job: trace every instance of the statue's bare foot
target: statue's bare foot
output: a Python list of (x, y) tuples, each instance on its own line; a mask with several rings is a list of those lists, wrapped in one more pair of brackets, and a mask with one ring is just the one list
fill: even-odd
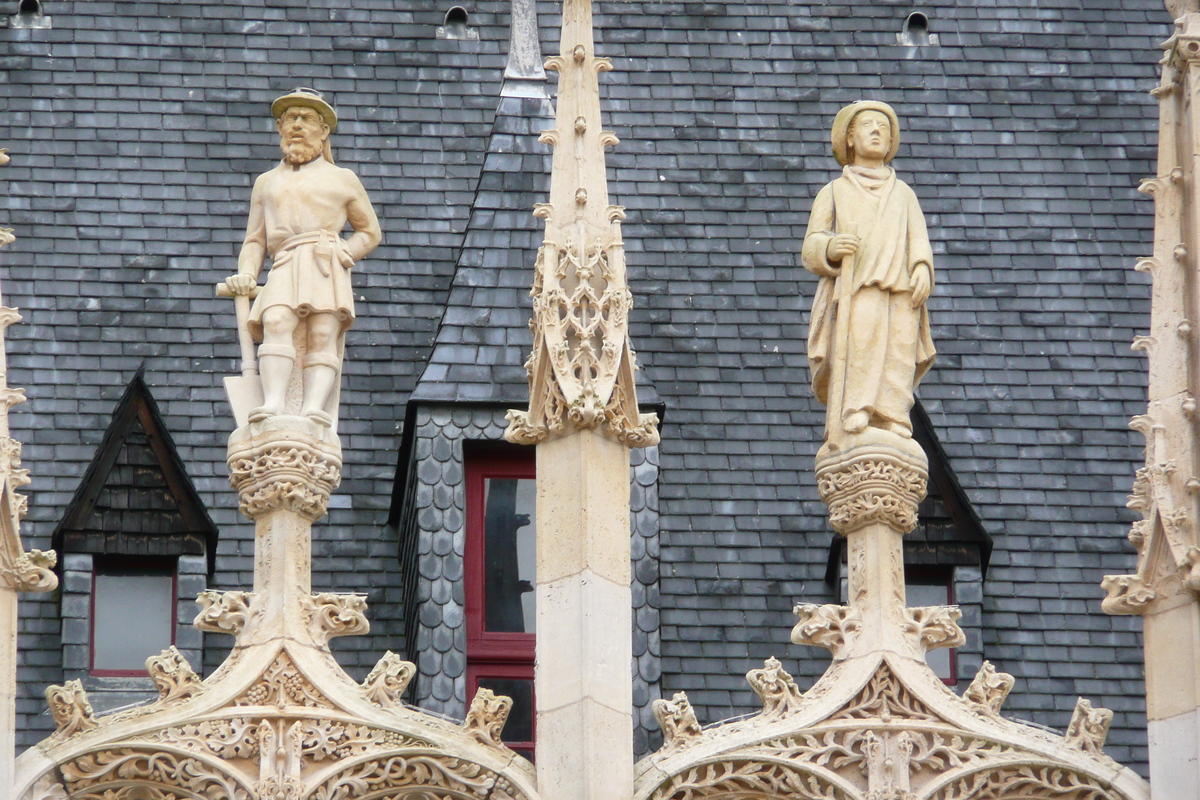
[(252, 410), (248, 416), (248, 422), (261, 422), (272, 416), (277, 416), (279, 412), (275, 408), (267, 406), (262, 406)]
[(912, 439), (912, 432), (910, 428), (900, 423), (893, 422), (887, 424), (885, 429), (906, 439)]
[(332, 419), (328, 413), (318, 409), (304, 411), (304, 415), (309, 419), (321, 426), (328, 428), (332, 426)]
[(864, 410), (858, 410), (847, 415), (844, 419), (844, 429), (847, 433), (856, 434), (863, 432), (868, 426), (870, 418), (869, 413)]

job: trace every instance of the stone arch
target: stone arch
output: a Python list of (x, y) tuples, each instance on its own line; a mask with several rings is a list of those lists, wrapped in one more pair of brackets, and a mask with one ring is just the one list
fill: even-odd
[(834, 773), (813, 765), (775, 758), (731, 754), (688, 766), (659, 785), (649, 796), (650, 800), (799, 800), (861, 800), (861, 795), (856, 789)]
[(156, 800), (171, 796), (191, 800), (209, 800), (213, 797), (221, 797), (227, 800), (251, 800), (254, 796), (249, 786), (222, 765), (221, 761), (157, 744), (153, 746), (116, 744), (103, 749), (83, 753), (59, 764), (63, 784), (72, 800)]
[(423, 800), (426, 796), (456, 800), (478, 800), (480, 796), (518, 800), (527, 800), (526, 795), (495, 771), (473, 761), (438, 751), (409, 749), (377, 753), (356, 759), (345, 759), (315, 782), (304, 800), (378, 800), (396, 798)]
[(924, 795), (925, 800), (1127, 800), (1127, 796), (1100, 778), (1063, 765), (1044, 762), (1023, 762), (998, 765), (982, 765), (970, 771), (951, 773), (928, 789)]

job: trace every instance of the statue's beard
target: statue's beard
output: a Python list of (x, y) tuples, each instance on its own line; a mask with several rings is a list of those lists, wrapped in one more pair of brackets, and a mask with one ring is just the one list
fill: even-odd
[(318, 141), (314, 142), (301, 140), (286, 140), (280, 143), (285, 159), (289, 164), (300, 165), (308, 163), (319, 157), (322, 153), (322, 142)]

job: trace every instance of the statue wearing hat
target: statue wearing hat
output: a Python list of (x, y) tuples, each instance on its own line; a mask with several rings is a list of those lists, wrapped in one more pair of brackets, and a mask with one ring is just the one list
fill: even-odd
[[(327, 428), (336, 418), (345, 331), (352, 325), (355, 316), (350, 269), (377, 246), (382, 238), (376, 215), (361, 182), (351, 170), (334, 166), (329, 138), (337, 123), (336, 111), (312, 89), (298, 89), (275, 100), (271, 106), (284, 156), (279, 165), (258, 177), (253, 188), (247, 230), (238, 261), (238, 273), (225, 281), (226, 292), (245, 297), (257, 292), (245, 326), (259, 342), (257, 368), (261, 376), (262, 403), (247, 414), (251, 423), (286, 413), (298, 413)], [(300, 371), (301, 398), (298, 409), (289, 408), (288, 391), (294, 368)], [(270, 270), (264, 287), (257, 291), (257, 280), (265, 257), (270, 257)], [(354, 230), (348, 238), (341, 235), (347, 224)]]
[(897, 152), (900, 136), (899, 120), (892, 108), (883, 102), (862, 101), (843, 108), (835, 117), (832, 133), (833, 153), (844, 169), (841, 176), (821, 189), (814, 203), (802, 249), (802, 265), (820, 277), (811, 317), (808, 352), (815, 395), (827, 406), (826, 442), (836, 449), (845, 439), (873, 427), (909, 440), (913, 434), (909, 414), (916, 385), (931, 366), (935, 353), (925, 304), (933, 285), (932, 252), (922, 211), (912, 189), (897, 178), (889, 163)]

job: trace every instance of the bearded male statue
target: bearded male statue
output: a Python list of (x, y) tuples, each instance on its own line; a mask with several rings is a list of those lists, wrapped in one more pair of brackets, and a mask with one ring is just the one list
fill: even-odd
[[(337, 123), (336, 111), (316, 90), (300, 88), (275, 100), (271, 107), (284, 156), (279, 166), (259, 176), (254, 184), (246, 234), (238, 260), (238, 273), (224, 281), (229, 291), (238, 296), (253, 293), (265, 256), (271, 257), (270, 273), (249, 314), (248, 329), (262, 343), (258, 349), (258, 369), (261, 376), (263, 404), (249, 413), (250, 423), (283, 414), (294, 367), (302, 369), (300, 414), (323, 426), (330, 426), (336, 413), (336, 390), (340, 381), (345, 332), (353, 323), (355, 314), (350, 269), (382, 241), (376, 214), (360, 181), (351, 170), (334, 166), (329, 138)], [(303, 364), (296, 365), (298, 344), (303, 348)], [(345, 239), (341, 234), (348, 222), (354, 233)]]
[(843, 108), (835, 117), (832, 132), (832, 151), (843, 168), (842, 176), (822, 188), (814, 203), (801, 253), (803, 266), (820, 277), (811, 317), (808, 350), (814, 393), (827, 406), (826, 442), (836, 447), (846, 435), (854, 436), (874, 427), (909, 440), (913, 434), (910, 418), (914, 388), (932, 365), (935, 354), (925, 305), (933, 286), (932, 252), (922, 212), (912, 188), (897, 178), (890, 164), (900, 144), (900, 125), (894, 110), (883, 102), (861, 101)]

